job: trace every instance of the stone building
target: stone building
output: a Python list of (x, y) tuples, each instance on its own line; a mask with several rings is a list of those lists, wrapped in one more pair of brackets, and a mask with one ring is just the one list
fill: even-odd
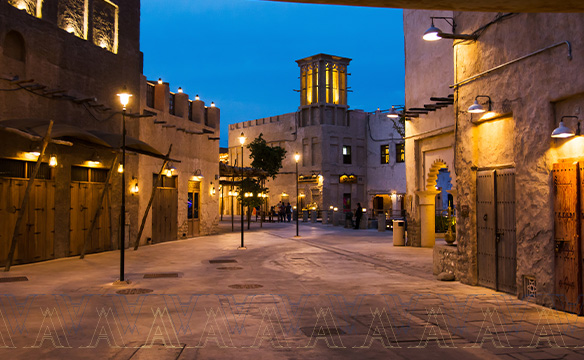
[[(351, 59), (323, 54), (318, 54), (297, 61), (300, 69), (300, 105), (295, 112), (232, 124), (229, 128), (229, 157), (231, 165), (241, 166), (241, 146), (238, 139), (242, 131), (250, 142), (261, 134), (269, 144), (283, 147), (287, 152), (281, 171), (275, 180), (268, 181), (270, 207), (281, 201), (296, 205), (296, 166), (293, 155), (298, 152), (301, 156), (298, 166), (299, 178), (299, 195), (298, 204), (303, 208), (328, 209), (335, 206), (341, 211), (353, 211), (359, 202), (368, 209), (376, 208), (378, 212), (384, 211), (401, 216), (401, 199), (405, 191), (405, 179), (402, 147), (403, 141), (393, 127), (393, 123), (387, 119), (386, 112), (367, 113), (361, 110), (350, 110), (347, 101), (347, 68)], [(250, 161), (248, 148), (243, 148), (244, 166), (249, 166)]]
[[(50, 119), (54, 121), (51, 138), (42, 158), (42, 164), (34, 183), (18, 234), (14, 264), (78, 255), (85, 245), (87, 253), (118, 249), (120, 236), (121, 175), (118, 171), (123, 169), (126, 177), (126, 246), (134, 244), (153, 189), (154, 175), (160, 171), (171, 143), (172, 172), (155, 191), (153, 206), (142, 233), (141, 243), (165, 241), (187, 236), (212, 232), (217, 222), (217, 197), (213, 193), (218, 172), (219, 109), (197, 100), (190, 101), (186, 94), (170, 94), (167, 84), (147, 81), (142, 74), (143, 56), (139, 48), (140, 4), (138, 0), (119, 1), (97, 0), (80, 1), (68, 0), (1, 0), (0, 6), (0, 155), (0, 263), (4, 264), (12, 242), (15, 225), (28, 182), (32, 175)], [(118, 96), (125, 88), (132, 95), (127, 108), (127, 152), (125, 169), (120, 166), (121, 156), (122, 105)], [(187, 204), (196, 194), (200, 205), (196, 222), (194, 207)]]
[[(422, 87), (428, 89), (427, 95), (453, 93), (453, 107), (422, 115), (407, 124), (406, 156), (419, 156), (407, 173), (416, 175), (416, 186), (408, 189), (408, 198), (412, 200), (410, 215), (417, 219), (423, 243), (431, 228), (423, 219), (424, 208), (432, 196), (433, 163), (448, 168), (455, 182), (455, 202), (458, 210), (456, 227), (458, 246), (457, 278), (466, 283), (481, 285), (527, 298), (571, 312), (580, 312), (576, 305), (582, 290), (582, 230), (580, 226), (582, 152), (584, 148), (580, 134), (581, 109), (584, 103), (579, 69), (584, 67), (582, 30), (584, 14), (509, 14), (421, 11), (405, 10), (403, 15), (406, 40), (406, 97), (407, 107), (420, 105), (411, 101)], [(448, 149), (449, 155), (444, 152), (436, 160), (427, 156), (422, 144), (408, 140), (420, 134), (435, 134), (436, 148)], [(422, 36), (431, 23), (431, 16), (447, 17), (450, 22), (436, 18), (433, 23), (447, 35), (437, 42), (423, 42)], [(551, 138), (554, 129), (566, 137)]]

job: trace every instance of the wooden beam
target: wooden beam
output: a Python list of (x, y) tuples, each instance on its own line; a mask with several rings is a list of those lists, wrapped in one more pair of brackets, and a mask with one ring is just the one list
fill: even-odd
[(40, 154), (38, 158), (33, 171), (28, 182), (17, 217), (12, 239), (11, 247), (9, 252), (4, 271), (9, 271), (11, 266), (16, 248), (20, 229), (28, 203), (29, 198), (37, 175), (39, 171), (47, 146), (50, 141), (50, 137), (53, 126), (53, 121), (51, 120), (48, 127), (47, 132), (42, 141)]
[(169, 161), (169, 157), (172, 149), (172, 143), (169, 148), (168, 152), (161, 168), (159, 172), (155, 183), (152, 188), (151, 196), (144, 214), (142, 220), (140, 228), (134, 246), (134, 250), (137, 250), (139, 246), (139, 242), (144, 229), (147, 217), (150, 209), (152, 205), (156, 190), (160, 183), (164, 169)]
[(90, 241), (94, 229), (98, 219), (101, 214), (102, 205), (106, 194), (109, 189), (110, 185), (111, 179), (115, 170), (116, 164), (117, 164), (118, 154), (116, 153), (109, 171), (104, 187), (100, 195), (97, 209), (94, 215), (90, 224), (89, 230), (84, 242), (81, 253), (80, 259), (84, 259), (85, 254), (87, 245)]

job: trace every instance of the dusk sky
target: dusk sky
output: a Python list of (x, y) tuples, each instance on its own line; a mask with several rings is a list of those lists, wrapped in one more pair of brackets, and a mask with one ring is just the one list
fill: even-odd
[(373, 111), (378, 108), (386, 109), (393, 104), (404, 104), (404, 52), (402, 18), (402, 10), (283, 3), (256, 0), (141, 0), (141, 49), (144, 54), (144, 74), (151, 80), (162, 79), (170, 84), (170, 90), (176, 92), (179, 86), (193, 99), (197, 93), (207, 105), (214, 101), (221, 110), (221, 146), (227, 146), (227, 124), (292, 112), (299, 106), (299, 93), (292, 91), (299, 88), (299, 69), (295, 60), (319, 53), (325, 53), (351, 58), (348, 84), (354, 92), (348, 95), (349, 108)]

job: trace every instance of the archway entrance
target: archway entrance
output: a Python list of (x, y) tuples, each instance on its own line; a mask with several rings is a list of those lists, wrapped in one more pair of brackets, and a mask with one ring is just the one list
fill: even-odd
[(437, 199), (439, 202), (438, 209), (442, 209), (445, 205), (448, 209), (448, 195), (452, 195), (452, 203), (454, 204), (455, 191), (452, 190), (452, 185), (450, 173), (446, 162), (441, 159), (437, 159), (432, 164), (429, 170), (425, 184), (426, 188), (424, 191), (419, 191), (416, 193), (419, 198), (420, 212), (421, 238), (421, 247), (434, 247), (436, 235), (437, 203)]

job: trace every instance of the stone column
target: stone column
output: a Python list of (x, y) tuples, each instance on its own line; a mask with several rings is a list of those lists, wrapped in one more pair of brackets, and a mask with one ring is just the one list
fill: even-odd
[(321, 214), (322, 218), (322, 223), (323, 225), (327, 224), (328, 220), (328, 212), (327, 210), (323, 210)]
[(417, 191), (415, 195), (418, 195), (420, 208), (421, 241), (421, 247), (433, 247), (435, 243), (435, 198), (439, 191), (435, 190), (427, 190), (425, 191)]

